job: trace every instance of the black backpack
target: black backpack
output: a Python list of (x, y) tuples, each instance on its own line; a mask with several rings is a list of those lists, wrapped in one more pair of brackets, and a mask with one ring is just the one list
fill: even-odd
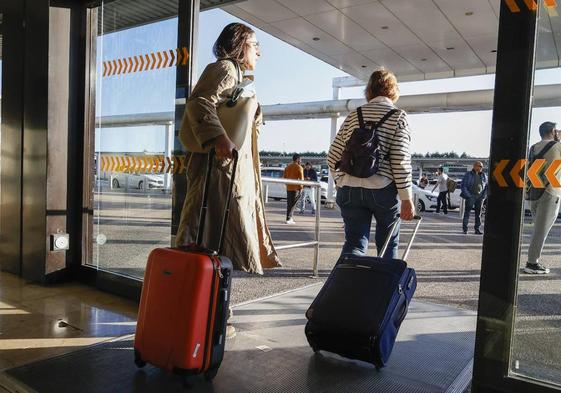
[(392, 109), (387, 113), (377, 122), (364, 122), (361, 106), (357, 110), (359, 127), (354, 129), (352, 134), (347, 142), (341, 158), (336, 168), (337, 169), (355, 177), (362, 178), (367, 178), (377, 173), (379, 168), (380, 163), (384, 158), (380, 149), (379, 140), (377, 130), (388, 118), (398, 111), (398, 109)]

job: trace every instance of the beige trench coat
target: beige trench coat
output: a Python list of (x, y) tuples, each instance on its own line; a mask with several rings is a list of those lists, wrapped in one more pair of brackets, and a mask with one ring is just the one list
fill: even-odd
[[(235, 269), (253, 273), (263, 274), (263, 269), (282, 266), (272, 241), (266, 222), (262, 196), (257, 140), (262, 119), (259, 108), (253, 126), (248, 130), (243, 144), (239, 150), (239, 158), (230, 211), (224, 242), (222, 254), (231, 259)], [(186, 103), (186, 109), (182, 124), (182, 131), (188, 122), (200, 144), (204, 146), (212, 139), (225, 133), (217, 115), (216, 108), (228, 98), (236, 84), (238, 79), (236, 67), (231, 61), (220, 60), (207, 66)], [(182, 212), (176, 243), (179, 245), (194, 242), (196, 238), (207, 160), (207, 154), (192, 153), (186, 168), (188, 189)], [(210, 248), (217, 249), (222, 216), (232, 170), (231, 159), (220, 162), (216, 159), (211, 176), (209, 206), (205, 228), (204, 244)]]

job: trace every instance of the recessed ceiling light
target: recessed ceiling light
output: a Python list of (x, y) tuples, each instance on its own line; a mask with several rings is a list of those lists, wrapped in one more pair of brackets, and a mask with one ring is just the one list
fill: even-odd
[(389, 26), (381, 26), (381, 29), (385, 30), (389, 29)]
[(466, 16), (470, 16), (474, 15), (474, 12), (470, 11), (466, 12), (465, 13)]
[(446, 50), (453, 50), (456, 48), (454, 47), (446, 47)]
[(314, 42), (315, 41), (319, 41), (321, 39), (318, 37), (313, 37)]

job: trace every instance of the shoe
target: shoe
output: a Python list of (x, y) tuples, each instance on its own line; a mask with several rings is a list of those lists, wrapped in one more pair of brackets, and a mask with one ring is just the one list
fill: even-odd
[(315, 215), (316, 213), (316, 211), (314, 210), (312, 210), (311, 215)]
[(236, 336), (236, 330), (234, 326), (228, 323), (226, 327), (226, 339), (230, 339)]
[(304, 211), (300, 211), (299, 213), (300, 215), (304, 215)]
[(483, 233), (478, 229), (476, 229), (474, 233), (477, 235), (482, 235)]
[(286, 220), (286, 224), (293, 224), (297, 223), (293, 220), (295, 219), (290, 218), (292, 219)]
[(467, 234), (467, 230), (463, 230), (463, 234)]
[(538, 263), (527, 263), (524, 269), (522, 270), (526, 273), (531, 274), (546, 274), (550, 273), (550, 269)]

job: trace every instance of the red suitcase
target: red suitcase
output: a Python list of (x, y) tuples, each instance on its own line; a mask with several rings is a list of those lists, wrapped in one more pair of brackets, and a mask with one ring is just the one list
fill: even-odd
[[(185, 376), (204, 373), (205, 379), (210, 380), (216, 375), (224, 354), (226, 322), (229, 310), (229, 296), (231, 281), (232, 264), (229, 259), (219, 256), (219, 252), (207, 249), (201, 246), (208, 203), (209, 183), (214, 154), (212, 150), (209, 156), (196, 244), (180, 248), (156, 248), (149, 254), (142, 291), (134, 344), (135, 362), (139, 368), (148, 363)], [(228, 197), (225, 209), (218, 249), (221, 250), (230, 202)], [(237, 169), (237, 153), (234, 159), (233, 174)], [(229, 192), (231, 198), (234, 179), (232, 175)]]

